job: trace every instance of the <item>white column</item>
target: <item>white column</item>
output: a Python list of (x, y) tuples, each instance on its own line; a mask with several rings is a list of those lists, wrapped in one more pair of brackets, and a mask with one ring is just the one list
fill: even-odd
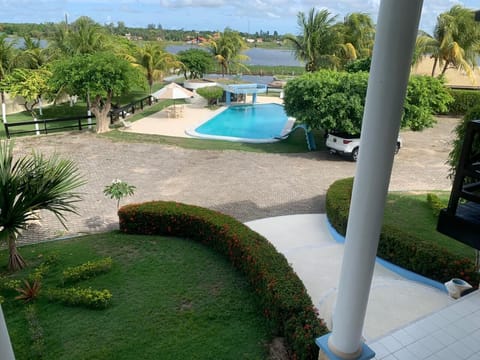
[(40, 130), (38, 122), (38, 120), (35, 116), (34, 120), (35, 124), (34, 125), (36, 133), (36, 135), (40, 135)]
[(43, 116), (43, 103), (42, 98), (43, 97), (39, 96), (38, 101), (39, 108), (39, 112), (40, 116)]
[(328, 341), (328, 348), (339, 357), (347, 359), (359, 357), (362, 344), (362, 332), (370, 289), (389, 182), (392, 168), (396, 141), (398, 134), (412, 57), (423, 0), (382, 0), (380, 7), (376, 31), (376, 35), (362, 127), (360, 148), (355, 177), (346, 236), (346, 242), (335, 311), (333, 317), (333, 331)]
[(15, 358), (10, 340), (2, 309), (0, 304), (0, 359), (5, 360), (14, 360)]
[(88, 109), (87, 114), (90, 117), (87, 120), (88, 125), (88, 129), (91, 129), (92, 127), (92, 120), (90, 116), (91, 116), (91, 111), (89, 110)]
[(2, 103), (2, 117), (3, 123), (7, 124), (5, 123), (7, 123), (6, 112), (6, 104), (4, 103)]

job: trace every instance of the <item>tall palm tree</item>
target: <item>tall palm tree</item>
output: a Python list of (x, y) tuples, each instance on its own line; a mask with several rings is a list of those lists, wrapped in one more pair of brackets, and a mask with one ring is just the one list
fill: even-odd
[(221, 67), (222, 73), (222, 77), (229, 73), (232, 66), (236, 66), (248, 70), (241, 62), (248, 60), (249, 57), (240, 53), (247, 48), (245, 43), (239, 33), (228, 28), (226, 28), (223, 33), (216, 34), (215, 36), (210, 36), (206, 44), (209, 50)]
[(30, 69), (38, 69), (47, 64), (49, 60), (48, 54), (46, 50), (40, 46), (40, 40), (36, 40), (28, 36), (24, 36), (24, 43), (20, 50), (21, 50), (20, 57), (19, 61), (20, 61), (22, 67)]
[(73, 191), (84, 183), (73, 161), (61, 159), (55, 155), (46, 158), (37, 153), (14, 160), (13, 155), (13, 143), (9, 141), (0, 141), (0, 240), (8, 243), (9, 255), (8, 268), (13, 271), (23, 268), (26, 263), (16, 248), (16, 239), (21, 230), (26, 228), (29, 221), (35, 219), (35, 212), (39, 210), (47, 210), (53, 212), (65, 227), (64, 212), (75, 212), (75, 203), (80, 200), (79, 194)]
[(127, 60), (136, 66), (142, 69), (149, 85), (150, 93), (151, 95), (154, 81), (164, 80), (163, 79), (167, 71), (180, 65), (175, 56), (163, 50), (162, 47), (155, 43), (147, 43), (142, 47), (137, 47), (133, 55), (126, 55)]
[[(15, 43), (7, 40), (7, 34), (0, 34), (0, 82), (14, 69), (18, 60), (18, 53), (14, 47)], [(1, 101), (2, 105), (2, 112), (3, 122), (6, 123), (6, 115), (5, 92), (2, 90), (0, 90)]]
[(416, 52), (430, 55), (434, 60), (432, 71), (432, 76), (435, 76), (437, 66), (442, 66), (441, 75), (445, 74), (446, 70), (451, 66), (465, 71), (467, 75), (472, 76), (474, 68), (478, 65), (476, 59), (480, 52), (480, 25), (474, 21), (474, 16), (472, 11), (459, 5), (456, 5), (446, 12), (438, 16), (433, 36), (422, 34), (417, 40), (417, 44), (419, 48)]
[(366, 58), (371, 57), (373, 49), (375, 31), (375, 27), (372, 19), (368, 14), (360, 13), (353, 13), (346, 16), (343, 23), (342, 22), (343, 28), (344, 44), (351, 44), (356, 52), (358, 58)]
[(297, 22), (301, 32), (299, 36), (286, 35), (286, 40), (290, 41), (294, 47), (295, 57), (299, 60), (304, 61), (306, 71), (312, 72), (324, 67), (329, 68), (336, 67), (339, 59), (335, 56), (335, 52), (338, 48), (338, 34), (333, 28), (335, 17), (331, 17), (327, 10), (323, 10), (316, 12), (313, 7), (307, 15), (300, 11), (297, 16)]

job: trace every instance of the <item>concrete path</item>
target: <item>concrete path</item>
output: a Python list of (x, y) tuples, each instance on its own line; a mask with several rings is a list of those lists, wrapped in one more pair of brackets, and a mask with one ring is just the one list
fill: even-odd
[[(343, 255), (344, 245), (336, 242), (331, 235), (327, 228), (327, 222), (325, 214), (306, 214), (304, 215), (283, 216), (257, 220), (245, 223), (251, 228), (266, 237), (287, 259), (297, 274), (301, 278), (321, 316), (331, 330), (331, 319), (336, 297)], [(432, 287), (416, 282), (407, 280), (377, 263), (375, 267), (363, 335), (367, 341), (376, 339), (421, 317), (425, 316), (446, 306), (454, 301), (446, 293)]]

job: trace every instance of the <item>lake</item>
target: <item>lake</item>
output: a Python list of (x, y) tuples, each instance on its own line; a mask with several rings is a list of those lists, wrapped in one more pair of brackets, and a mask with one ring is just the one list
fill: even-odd
[[(302, 66), (304, 65), (295, 58), (292, 50), (278, 49), (252, 48), (242, 52), (250, 58), (245, 64), (250, 65), (275, 66)], [(164, 49), (171, 53), (175, 54), (181, 51), (193, 48), (197, 48), (205, 50), (205, 48), (194, 45), (169, 45)]]

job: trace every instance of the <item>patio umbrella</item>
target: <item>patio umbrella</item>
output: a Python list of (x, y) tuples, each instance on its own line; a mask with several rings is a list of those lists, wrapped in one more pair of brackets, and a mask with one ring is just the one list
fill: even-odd
[(173, 82), (152, 94), (156, 99), (169, 99), (173, 100), (173, 104), (175, 108), (175, 99), (184, 99), (189, 98), (194, 96), (194, 93)]

